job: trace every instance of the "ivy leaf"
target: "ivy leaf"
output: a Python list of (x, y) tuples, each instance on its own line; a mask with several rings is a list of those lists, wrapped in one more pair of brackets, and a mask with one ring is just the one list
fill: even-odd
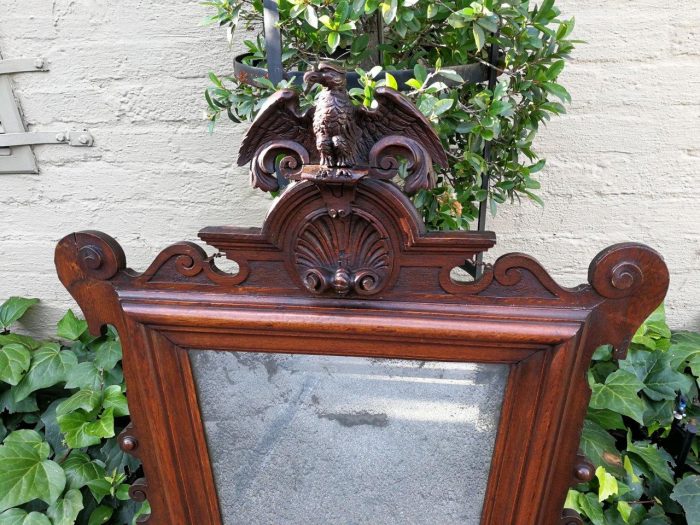
[(30, 350), (34, 350), (40, 347), (43, 343), (37, 340), (32, 337), (20, 334), (12, 333), (8, 333), (6, 334), (0, 334), (0, 346), (2, 346), (13, 343), (17, 343), (22, 345)]
[(595, 494), (591, 493), (580, 493), (578, 500), (578, 505), (584, 515), (589, 518), (594, 525), (606, 525), (606, 520), (604, 515), (602, 506)]
[(101, 443), (101, 437), (113, 437), (111, 436), (106, 436), (100, 435), (101, 433), (95, 431), (100, 428), (99, 420), (95, 421), (91, 415), (81, 410), (62, 415), (57, 418), (58, 423), (61, 430), (64, 434), (66, 443), (70, 448), (82, 448)]
[(113, 514), (114, 510), (112, 507), (105, 505), (101, 505), (96, 507), (90, 515), (88, 522), (88, 525), (100, 525), (108, 523)]
[(622, 430), (627, 429), (621, 416), (619, 413), (608, 410), (603, 410), (589, 409), (588, 411), (587, 418), (603, 427), (604, 429), (611, 430), (617, 429)]
[(112, 408), (116, 417), (129, 415), (129, 411), (126, 397), (122, 392), (120, 385), (111, 385), (105, 389), (102, 404), (103, 408), (107, 409)]
[(0, 525), (52, 525), (49, 519), (44, 514), (37, 512), (32, 512), (28, 513), (24, 510), (20, 508), (12, 508), (0, 514)]
[(639, 442), (628, 442), (627, 448), (627, 452), (636, 456), (642, 460), (651, 470), (656, 477), (670, 484), (673, 484), (673, 473), (668, 463), (673, 463), (672, 457), (664, 450), (645, 441)]
[(59, 427), (56, 416), (56, 407), (66, 399), (64, 398), (60, 398), (53, 401), (44, 412), (40, 416), (41, 421), (44, 425), (44, 436), (46, 440), (52, 448), (55, 456), (62, 456), (67, 449), (64, 442), (64, 438)]
[(122, 349), (119, 341), (110, 340), (112, 341), (105, 341), (98, 346), (95, 352), (95, 365), (99, 368), (106, 370), (113, 369), (122, 358)]
[(598, 480), (599, 484), (598, 497), (600, 503), (606, 500), (611, 496), (617, 495), (619, 490), (616, 478), (606, 471), (604, 467), (598, 466), (595, 472), (596, 477)]
[(672, 368), (670, 355), (666, 352), (660, 351), (652, 351), (636, 348), (629, 349), (627, 358), (619, 363), (621, 369), (631, 372), (644, 384), (644, 393), (651, 399), (655, 401), (668, 400), (675, 400), (678, 391), (686, 394), (692, 387), (691, 379)]
[(69, 371), (78, 364), (76, 356), (69, 350), (62, 350), (58, 344), (54, 343), (47, 343), (34, 352), (30, 369), (17, 386), (13, 389), (15, 401), (19, 402), (35, 391), (44, 388), (66, 381)]
[(643, 401), (637, 394), (644, 386), (633, 373), (621, 369), (614, 372), (607, 377), (604, 384), (596, 383), (591, 386), (592, 394), (590, 404), (591, 407), (597, 409), (608, 409), (630, 417), (639, 423), (643, 425), (643, 418), (646, 407)]
[(700, 377), (700, 334), (689, 332), (678, 332), (673, 334), (670, 347), (668, 351), (673, 369), (682, 371), (689, 367), (695, 377)]
[(9, 414), (20, 413), (29, 413), (38, 411), (38, 408), (35, 395), (31, 395), (18, 402), (14, 398), (14, 389), (8, 389), (0, 395), (0, 413), (6, 410)]
[(580, 445), (582, 451), (587, 458), (597, 467), (603, 466), (608, 470), (620, 475), (623, 475), (622, 464), (622, 459), (619, 451), (617, 450), (614, 437), (599, 425), (587, 419), (584, 423)]
[(0, 380), (12, 385), (17, 385), (31, 365), (31, 355), (29, 351), (24, 345), (17, 343), (11, 343), (0, 348)]
[(47, 515), (52, 519), (52, 525), (74, 525), (78, 515), (84, 507), (82, 493), (78, 490), (72, 489), (67, 492), (63, 498), (58, 500), (47, 509)]
[(24, 298), (15, 296), (8, 299), (0, 306), (0, 332), (8, 330), (11, 325), (22, 317), (30, 307), (39, 302), (39, 300), (34, 298)]
[(690, 475), (681, 480), (675, 487), (670, 497), (674, 500), (681, 504), (685, 512), (688, 525), (700, 525), (700, 475)]
[(66, 479), (62, 468), (56, 463), (48, 459), (50, 448), (37, 432), (27, 430), (13, 432), (6, 437), (3, 444), (0, 448), (0, 470), (3, 474), (0, 478), (0, 512), (39, 498), (49, 504), (53, 503), (61, 494), (65, 486)]
[(96, 390), (100, 389), (102, 382), (102, 378), (100, 372), (93, 361), (85, 361), (72, 368), (68, 371), (67, 379), (65, 387), (68, 389), (79, 388), (86, 388)]
[(97, 420), (87, 426), (86, 432), (90, 435), (102, 438), (109, 438), (114, 437), (115, 433), (114, 428), (114, 408), (106, 408)]
[(81, 451), (73, 450), (70, 455), (62, 464), (62, 466), (65, 472), (69, 488), (74, 489), (79, 489), (85, 486), (91, 481), (104, 478), (106, 474), (104, 466), (97, 462), (92, 460), (88, 455)]
[(87, 485), (96, 502), (99, 503), (107, 496), (110, 495), (112, 486), (110, 482), (104, 478), (92, 480), (87, 483)]
[(76, 317), (72, 310), (70, 308), (62, 319), (58, 322), (57, 329), (57, 333), (58, 337), (74, 341), (78, 340), (83, 333), (87, 330), (88, 326), (87, 322)]
[(59, 417), (82, 408), (86, 412), (92, 412), (101, 405), (102, 397), (102, 393), (101, 392), (88, 389), (84, 389), (77, 392), (67, 399), (59, 404), (56, 409), (56, 415)]

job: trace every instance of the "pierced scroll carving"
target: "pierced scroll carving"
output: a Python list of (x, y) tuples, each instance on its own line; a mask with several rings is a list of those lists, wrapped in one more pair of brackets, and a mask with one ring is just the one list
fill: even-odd
[(224, 272), (217, 267), (215, 263), (216, 256), (210, 256), (199, 246), (190, 242), (181, 242), (170, 246), (160, 253), (145, 272), (135, 275), (135, 282), (141, 284), (151, 282), (156, 283), (162, 280), (168, 281), (177, 280), (178, 276), (186, 278), (202, 278), (214, 284), (227, 285), (235, 285), (240, 283), (246, 278), (248, 271), (248, 266), (239, 261), (239, 270), (235, 275)]
[(352, 292), (359, 295), (371, 295), (377, 293), (384, 287), (392, 260), (387, 234), (373, 221), (357, 212), (344, 217), (323, 214), (307, 222), (298, 236), (294, 249), (296, 265), (303, 285), (310, 293), (319, 294), (330, 292), (343, 296)]
[(289, 140), (267, 142), (256, 151), (250, 170), (252, 186), (267, 192), (279, 190), (276, 174), (278, 170), (285, 177), (291, 180), (298, 179), (304, 165), (309, 163), (309, 153), (300, 143)]
[(417, 141), (407, 137), (391, 135), (380, 139), (372, 148), (369, 155), (369, 176), (382, 180), (391, 180), (398, 176), (401, 165), (401, 159), (405, 160), (406, 176), (404, 182), (403, 191), (410, 196), (421, 189), (431, 189), (435, 183), (433, 176), (430, 156), (423, 146)]

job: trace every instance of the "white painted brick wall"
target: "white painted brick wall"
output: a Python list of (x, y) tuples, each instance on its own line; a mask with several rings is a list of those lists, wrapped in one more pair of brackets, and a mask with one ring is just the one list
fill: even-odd
[[(121, 241), (131, 267), (142, 270), (168, 243), (195, 238), (200, 226), (221, 224), (258, 225), (262, 220), (270, 199), (248, 187), (246, 171), (231, 168), (244, 127), (223, 123), (212, 136), (205, 132), (202, 95), (208, 70), (230, 71), (231, 54), (221, 30), (198, 26), (207, 10), (195, 1), (149, 0), (39, 0), (0, 0), (0, 50), (5, 58), (47, 56), (51, 72), (14, 75), (14, 84), (30, 129), (46, 130), (88, 127), (95, 137), (95, 148), (35, 147), (40, 175), (0, 175), (0, 299), (13, 294), (41, 297), (43, 301), (28, 318), (25, 327), (49, 334), (57, 318), (73, 303), (54, 275), (53, 252), (55, 244), (64, 234), (81, 229), (101, 229)], [(567, 116), (555, 120), (540, 134), (539, 147), (550, 161), (542, 175), (544, 208), (528, 203), (503, 209), (490, 225), (500, 236), (499, 246), (489, 258), (508, 251), (524, 251), (537, 256), (562, 283), (572, 285), (585, 281), (587, 264), (604, 245), (626, 240), (646, 242), (663, 253), (671, 269), (672, 282), (668, 300), (670, 323), (675, 327), (700, 329), (700, 143), (700, 17), (697, 0), (681, 0), (663, 9), (657, 0), (559, 0), (562, 12), (577, 19), (576, 37), (583, 40), (562, 79), (575, 97)]]

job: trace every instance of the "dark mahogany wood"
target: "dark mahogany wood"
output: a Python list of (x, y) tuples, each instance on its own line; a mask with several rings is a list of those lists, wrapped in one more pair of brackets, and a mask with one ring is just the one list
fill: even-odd
[[(581, 523), (577, 515), (561, 512), (568, 487), (592, 476), (592, 466), (576, 452), (590, 392), (585, 376), (593, 352), (600, 344), (611, 344), (621, 359), (636, 328), (663, 299), (668, 285), (668, 271), (659, 253), (641, 244), (619, 244), (603, 250), (590, 264), (588, 283), (575, 288), (561, 288), (533, 258), (519, 253), (502, 256), (475, 282), (455, 282), (449, 272), (495, 244), (493, 233), (427, 232), (408, 198), (389, 181), (366, 179), (323, 185), (307, 179), (290, 186), (270, 212), (263, 228), (210, 227), (202, 230), (199, 237), (222, 252), (211, 256), (197, 244), (182, 241), (164, 250), (143, 274), (128, 269), (122, 249), (109, 235), (88, 231), (70, 234), (57, 245), (56, 263), (60, 279), (81, 307), (94, 334), (110, 323), (121, 335), (132, 422), (119, 439), (123, 449), (142, 460), (147, 478), (131, 488), (132, 498), (149, 500), (153, 509), (149, 523), (161, 525), (221, 524), (218, 502), (187, 349), (325, 354), (510, 364), (510, 371), (482, 517), (483, 525), (545, 525)], [(221, 253), (239, 264), (237, 274), (224, 273), (215, 264)]]

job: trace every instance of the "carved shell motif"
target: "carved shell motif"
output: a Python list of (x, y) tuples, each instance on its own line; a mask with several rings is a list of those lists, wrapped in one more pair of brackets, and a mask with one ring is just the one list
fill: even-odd
[(353, 293), (360, 295), (372, 295), (384, 288), (389, 275), (392, 262), (390, 245), (386, 234), (376, 222), (355, 212), (345, 216), (338, 215), (334, 218), (325, 213), (306, 223), (297, 238), (294, 249), (296, 266), (303, 285), (309, 291), (315, 294), (333, 293), (343, 296)]

